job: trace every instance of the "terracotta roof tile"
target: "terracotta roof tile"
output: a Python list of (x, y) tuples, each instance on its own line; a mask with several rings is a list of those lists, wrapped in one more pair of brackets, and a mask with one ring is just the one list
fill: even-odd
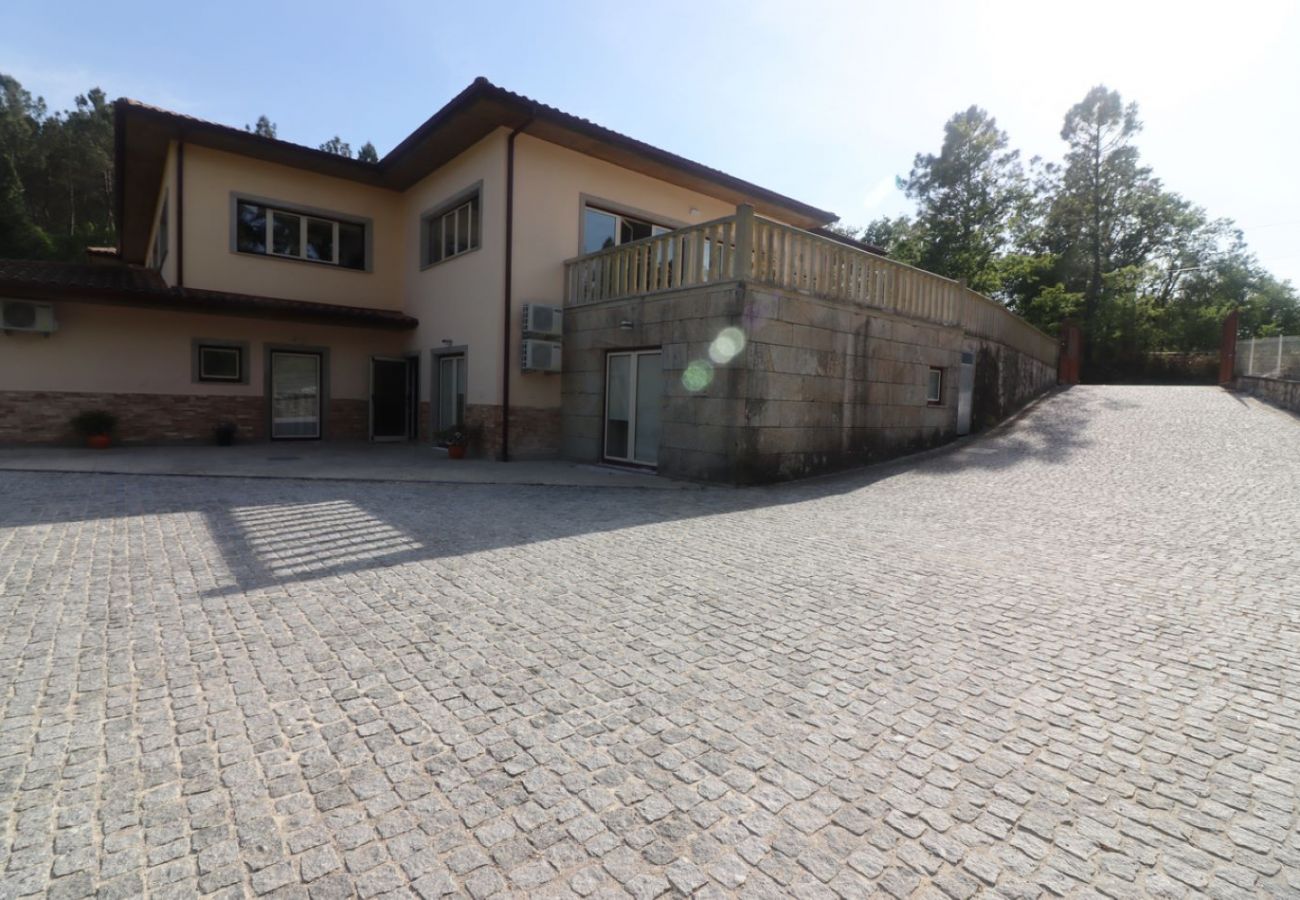
[(158, 272), (141, 266), (0, 259), (0, 295), (33, 299), (58, 299), (113, 302), (139, 306), (255, 317), (305, 320), (403, 330), (413, 329), (419, 321), (397, 310), (343, 305), (189, 288), (168, 287)]

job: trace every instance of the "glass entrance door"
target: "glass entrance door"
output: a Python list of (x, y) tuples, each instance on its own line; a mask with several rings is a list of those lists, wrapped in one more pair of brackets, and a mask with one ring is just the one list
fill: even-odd
[(608, 353), (607, 359), (604, 457), (608, 460), (650, 466), (656, 466), (661, 429), (662, 377), (661, 351), (657, 350)]
[(272, 351), (270, 355), (271, 419), (271, 438), (276, 439), (315, 439), (321, 436), (320, 408), (321, 402), (321, 357), (319, 353)]
[(438, 408), (437, 427), (440, 431), (464, 424), (465, 406), (465, 356), (461, 354), (440, 356), (438, 360)]

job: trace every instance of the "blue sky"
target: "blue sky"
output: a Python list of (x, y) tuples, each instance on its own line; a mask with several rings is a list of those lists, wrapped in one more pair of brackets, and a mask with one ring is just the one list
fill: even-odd
[(1300, 4), (1293, 2), (1175, 3), (1099, 0), (1087, 2), (769, 2), (682, 4), (430, 2), (192, 3), (6, 0), (0, 32), (0, 67), (59, 109), (90, 86), (219, 122), (242, 126), (264, 113), (279, 125), (279, 137), (315, 146), (337, 133), (355, 147), (370, 139), (383, 154), (477, 75), (641, 139), (833, 211), (852, 224), (910, 208), (892, 180), (908, 171), (915, 152), (937, 150), (946, 118), (972, 103), (988, 108), (1026, 156), (1059, 157), (1061, 117), (1093, 84), (1104, 83), (1139, 103), (1146, 129), (1139, 142), (1145, 159), (1171, 188), (1244, 228), (1249, 243), (1274, 273), (1300, 283), (1300, 52)]

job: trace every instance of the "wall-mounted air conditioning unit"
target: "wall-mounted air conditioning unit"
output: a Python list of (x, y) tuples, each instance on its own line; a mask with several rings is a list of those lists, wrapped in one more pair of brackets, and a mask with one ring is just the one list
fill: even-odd
[(6, 332), (24, 332), (49, 334), (57, 330), (53, 304), (13, 299), (0, 300), (0, 329)]
[(525, 335), (544, 337), (558, 337), (562, 336), (563, 311), (562, 307), (538, 304), (525, 304), (522, 311), (523, 315), (522, 329)]
[(559, 342), (530, 339), (524, 339), (522, 353), (522, 372), (561, 372), (561, 354), (562, 346)]

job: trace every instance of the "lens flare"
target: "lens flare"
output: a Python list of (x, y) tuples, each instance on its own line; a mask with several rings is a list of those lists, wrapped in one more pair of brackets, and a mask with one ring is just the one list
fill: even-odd
[(682, 375), (683, 386), (689, 391), (696, 392), (701, 391), (708, 387), (713, 379), (714, 373), (713, 365), (706, 360), (694, 360), (688, 364)]
[(744, 333), (739, 327), (730, 326), (723, 329), (709, 346), (709, 357), (716, 365), (725, 365), (737, 356), (744, 348), (746, 341)]

